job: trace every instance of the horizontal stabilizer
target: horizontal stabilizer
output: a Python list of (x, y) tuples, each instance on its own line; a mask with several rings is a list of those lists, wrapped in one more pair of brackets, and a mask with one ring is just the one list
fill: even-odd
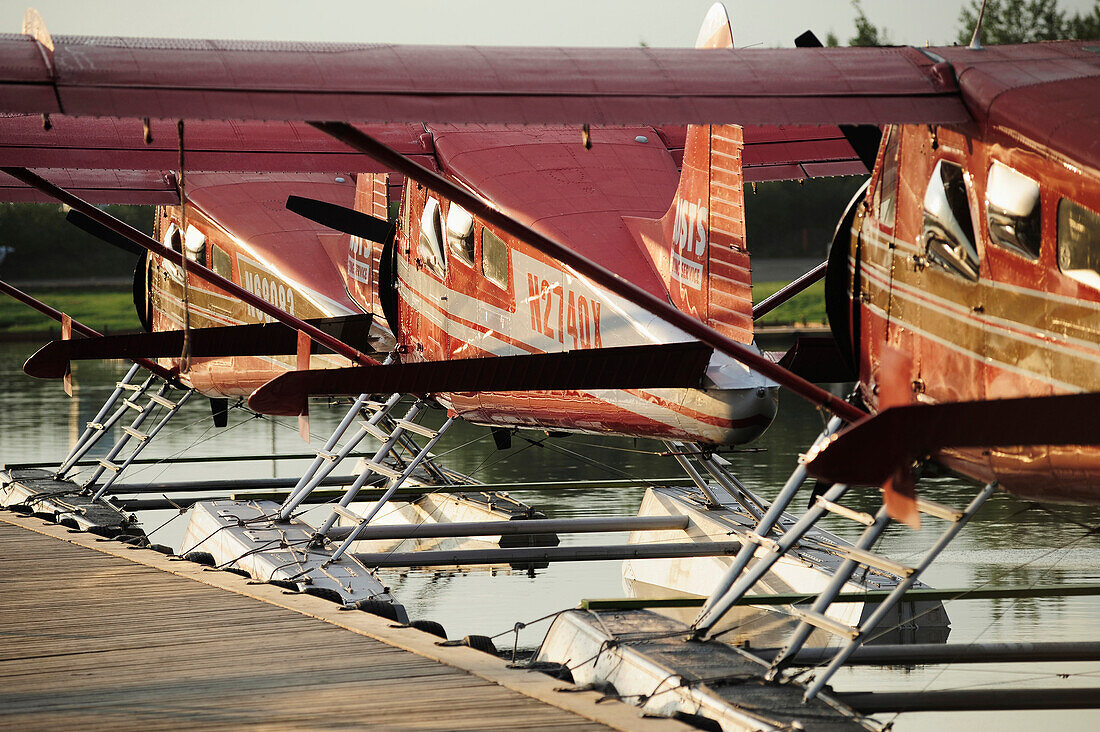
[[(158, 332), (61, 340), (48, 343), (31, 356), (24, 365), (24, 373), (37, 378), (62, 378), (71, 360), (179, 357), (182, 351), (184, 330)], [(291, 355), (297, 353), (297, 331), (281, 323), (273, 323), (191, 329), (191, 356), (196, 357)], [(359, 315), (312, 319), (306, 322), (360, 350), (370, 352), (369, 334), (372, 315)], [(314, 342), (313, 348), (316, 353), (319, 345)]]
[(1037, 445), (1100, 445), (1100, 392), (1046, 397), (1034, 397), (893, 407), (862, 421), (834, 437), (821, 448), (810, 453), (806, 467), (811, 475), (827, 481), (864, 485), (881, 485), (901, 466), (907, 465), (916, 457), (942, 449), (954, 448), (1009, 447)]
[(294, 416), (302, 411), (310, 395), (358, 395), (364, 393), (409, 393), (420, 394), (453, 392), (652, 388), (699, 388), (712, 352), (708, 346), (695, 342), (571, 351), (558, 353), (461, 359), (445, 361), (288, 372), (260, 387), (249, 398), (250, 407), (262, 413)]

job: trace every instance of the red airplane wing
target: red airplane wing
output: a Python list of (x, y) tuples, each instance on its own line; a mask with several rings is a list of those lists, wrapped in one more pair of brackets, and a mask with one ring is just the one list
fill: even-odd
[[(145, 143), (142, 123), (134, 119), (54, 116), (49, 130), (43, 129), (40, 115), (22, 115), (0, 118), (0, 167), (34, 167), (42, 177), (94, 203), (168, 204), (179, 203), (171, 180), (164, 173), (179, 167), (175, 121), (151, 120), (152, 143)], [(302, 122), (190, 121), (186, 125), (185, 146), (188, 171), (340, 173), (359, 172), (385, 172), (377, 163)], [(744, 173), (748, 182), (868, 173), (836, 126), (804, 127), (751, 126), (745, 129)], [(422, 125), (398, 124), (360, 127), (396, 150), (430, 167), (436, 167), (435, 144)], [(649, 136), (665, 145), (677, 167), (682, 164), (685, 127), (665, 125)], [(0, 201), (48, 201), (43, 195), (0, 173)], [(576, 137), (575, 129), (570, 127), (570, 141)]]
[[(64, 168), (39, 168), (36, 172), (51, 182), (92, 203), (99, 204), (115, 203), (152, 205), (157, 204), (179, 204), (179, 195), (174, 185), (160, 170), (135, 170)], [(0, 171), (0, 201), (57, 203), (56, 201)], [(109, 165), (109, 158), (100, 163)]]
[(717, 122), (747, 125), (788, 125), (989, 122), (1017, 127), (1038, 143), (1098, 169), (1096, 87), (1100, 58), (1089, 42), (1059, 42), (972, 50), (961, 48), (650, 49), (536, 48), (269, 43), (76, 37), (56, 37), (52, 53), (28, 35), (2, 35), (0, 45), (0, 112), (81, 116), (265, 120), (331, 119), (358, 122), (669, 124)]
[[(808, 126), (746, 125), (743, 129), (744, 144), (742, 168), (746, 183), (848, 175), (863, 175), (869, 172), (838, 127), (831, 125)], [(686, 126), (664, 125), (656, 128), (657, 133), (668, 149), (678, 167), (682, 165), (686, 140)]]
[[(49, 130), (44, 128), (40, 115), (0, 116), (0, 167), (34, 167), (44, 178), (94, 203), (169, 204), (178, 202), (173, 182), (164, 173), (179, 168), (176, 121), (150, 120), (151, 143), (146, 143), (142, 121), (133, 119), (53, 116)], [(373, 161), (304, 123), (275, 121), (187, 121), (185, 132), (186, 165), (189, 175), (204, 171), (325, 173), (336, 174), (386, 172)], [(388, 145), (430, 167), (434, 167), (432, 143), (421, 124), (364, 125), (363, 129), (386, 140)], [(44, 196), (0, 172), (0, 201), (46, 201)]]
[(912, 48), (758, 49), (546, 48), (277, 43), (56, 36), (52, 54), (27, 35), (0, 35), (0, 96), (4, 112), (163, 118), (448, 122), (593, 124), (735, 122), (742, 124), (911, 123), (949, 123), (969, 120), (950, 74), (944, 75), (924, 53)]
[(698, 342), (681, 343), (582, 350), (568, 352), (455, 360), (378, 366), (287, 372), (259, 388), (249, 397), (249, 405), (258, 412), (281, 415), (301, 415), (309, 395), (351, 395), (395, 392), (421, 394), (440, 392), (562, 390), (624, 388), (699, 388), (713, 350)]
[(1068, 157), (1074, 165), (1084, 163), (1100, 171), (1100, 45), (1095, 41), (1078, 41), (1010, 46), (991, 46), (975, 52), (961, 46), (934, 49), (953, 66), (967, 106), (975, 120), (993, 127), (1003, 126), (1041, 146)]

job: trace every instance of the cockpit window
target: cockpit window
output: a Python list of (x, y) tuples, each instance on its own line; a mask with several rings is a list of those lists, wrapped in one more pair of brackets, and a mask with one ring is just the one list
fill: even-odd
[(979, 257), (976, 249), (965, 174), (960, 166), (941, 159), (936, 165), (926, 190), (923, 202), (924, 215), (921, 240), (929, 261), (947, 270), (961, 275), (975, 282), (979, 277)]
[(164, 245), (182, 254), (182, 238), (178, 228), (175, 223), (171, 223), (165, 233), (163, 240)]
[(433, 198), (428, 198), (425, 205), (420, 224), (420, 234), (417, 252), (417, 256), (425, 266), (430, 268), (441, 277), (445, 276), (446, 270), (446, 262), (442, 242), (442, 230), (439, 203)]
[(227, 279), (232, 280), (232, 271), (230, 255), (217, 245), (212, 246), (212, 268), (215, 273)]
[[(182, 255), (183, 251), (183, 238), (181, 232), (175, 223), (171, 223), (165, 231), (163, 238), (163, 244), (167, 247)], [(161, 265), (166, 275), (178, 281), (182, 281), (182, 271), (179, 266), (163, 258)]]
[(1066, 275), (1100, 290), (1100, 214), (1068, 199), (1060, 199), (1058, 206), (1058, 224), (1057, 239), (1059, 267)]
[(447, 214), (447, 238), (451, 252), (463, 261), (471, 265), (474, 261), (475, 248), (474, 233), (474, 220), (470, 213), (455, 203), (451, 203)]
[(405, 241), (408, 242), (409, 234), (410, 215), (412, 202), (412, 184), (407, 178), (403, 186), (403, 201), (400, 212), (402, 233)]
[(1031, 259), (1038, 259), (1040, 252), (1041, 220), (1040, 190), (1037, 181), (995, 160), (990, 168), (986, 191), (987, 223), (991, 240), (998, 245)]

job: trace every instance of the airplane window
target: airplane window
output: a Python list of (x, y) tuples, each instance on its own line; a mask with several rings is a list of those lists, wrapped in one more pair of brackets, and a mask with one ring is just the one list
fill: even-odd
[(206, 261), (205, 250), (206, 239), (204, 234), (192, 225), (188, 225), (184, 242), (187, 259), (205, 265)]
[(482, 228), (482, 271), (488, 279), (506, 289), (508, 285), (508, 262), (507, 245), (493, 232), (487, 228)]
[(960, 166), (940, 159), (936, 165), (926, 190), (923, 203), (924, 213), (921, 239), (930, 262), (974, 281), (979, 278), (979, 257), (975, 244), (964, 172)]
[(164, 245), (174, 250), (178, 253), (182, 253), (182, 246), (180, 233), (176, 224), (171, 223), (165, 233), (163, 240)]
[(1100, 214), (1067, 199), (1061, 199), (1058, 206), (1058, 226), (1057, 237), (1059, 266), (1064, 274), (1100, 290)]
[(1039, 185), (1036, 181), (995, 160), (990, 168), (986, 192), (987, 220), (991, 240), (998, 245), (1032, 259), (1037, 259), (1040, 252), (1041, 214)]
[[(171, 223), (165, 232), (163, 239), (163, 244), (178, 253), (182, 253), (182, 236), (176, 224)], [(176, 264), (163, 259), (162, 264), (165, 273), (178, 281), (182, 281), (182, 272)]]
[(227, 279), (231, 279), (231, 261), (229, 255), (215, 244), (212, 249), (212, 266), (215, 273)]
[(887, 130), (886, 146), (883, 159), (881, 174), (876, 192), (877, 204), (877, 217), (882, 224), (887, 227), (893, 227), (895, 220), (895, 206), (897, 190), (897, 177), (898, 151), (900, 132), (898, 126), (889, 126)]
[(473, 217), (466, 210), (454, 203), (451, 203), (447, 214), (447, 237), (450, 248), (453, 253), (468, 264), (472, 265), (474, 261), (475, 246), (474, 237), (474, 224)]
[(446, 262), (442, 244), (442, 232), (439, 203), (433, 198), (427, 198), (420, 224), (420, 236), (417, 251), (417, 257), (441, 277), (446, 273)]

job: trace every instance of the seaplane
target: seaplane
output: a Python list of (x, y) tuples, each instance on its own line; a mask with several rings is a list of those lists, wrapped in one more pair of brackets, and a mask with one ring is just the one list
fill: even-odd
[[(0, 38), (5, 100), (0, 160), (8, 199), (52, 198), (71, 206), (73, 222), (119, 245), (142, 247), (134, 296), (148, 334), (95, 337), (60, 314), (64, 336), (27, 361), (30, 375), (65, 379), (70, 361), (82, 358), (131, 358), (165, 382), (153, 402), (173, 411), (167, 387), (211, 397), (216, 420), (231, 397), (265, 413), (306, 416), (310, 396), (353, 398), (347, 417), (281, 506), (197, 508), (188, 554), (249, 557), (237, 568), (302, 589), (303, 576), (341, 602), (366, 608), (393, 602), (379, 586), (346, 587), (330, 575), (384, 504), (427, 458), (441, 431), (419, 428), (429, 441), (403, 466), (383, 462), (429, 402), (449, 416), (491, 426), (502, 443), (513, 429), (608, 433), (666, 439), (694, 479), (699, 496), (647, 495), (651, 513), (706, 513), (737, 537), (687, 634), (707, 640), (733, 606), (799, 567), (815, 577), (812, 606), (792, 609), (798, 628), (765, 668), (778, 681), (815, 631), (841, 635), (848, 643), (804, 694), (813, 701), (835, 671), (902, 602), (923, 571), (997, 487), (1039, 499), (1095, 502), (1098, 311), (1096, 108), (1100, 55), (1085, 41), (985, 48), (734, 49), (726, 11), (715, 6), (694, 49), (517, 49), (255, 46), (197, 41), (171, 49), (136, 39), (51, 38), (37, 15), (28, 14), (22, 35)], [(851, 400), (812, 384), (814, 365), (795, 350), (778, 362), (754, 346), (743, 193), (746, 181), (868, 172), (871, 179), (840, 220), (828, 262), (780, 293), (781, 301), (824, 274), (836, 352), (858, 382)], [(725, 470), (711, 449), (751, 441), (772, 421), (780, 385), (834, 416), (772, 503), (761, 502)], [(307, 559), (250, 551), (282, 525), (347, 452), (336, 443), (356, 417), (383, 445), (321, 528), (295, 527)], [(948, 522), (942, 538), (915, 567), (870, 551), (892, 516), (913, 523), (921, 512)], [(985, 486), (961, 511), (915, 497), (915, 469), (937, 465), (974, 477)], [(105, 200), (160, 202), (153, 236), (125, 227), (92, 205)], [(853, 485), (882, 486), (885, 505), (873, 516), (837, 503)], [(888, 598), (872, 607), (844, 600), (859, 570), (885, 587)], [(866, 525), (852, 546), (814, 526), (830, 512)], [(5, 489), (43, 492), (39, 479), (59, 482), (81, 453), (80, 442), (55, 474), (33, 478), (10, 474)], [(785, 514), (809, 474), (825, 484), (801, 519)], [(349, 508), (367, 481), (381, 476), (389, 486), (364, 514)], [(388, 417), (402, 393), (419, 397), (404, 418)], [(106, 404), (83, 443), (102, 430)], [(562, 635), (584, 618), (562, 615)], [(708, 692), (684, 687), (684, 705)], [(96, 472), (118, 472), (113, 453)], [(105, 497), (93, 478), (87, 498)], [(561, 645), (547, 636), (545, 660)]]

